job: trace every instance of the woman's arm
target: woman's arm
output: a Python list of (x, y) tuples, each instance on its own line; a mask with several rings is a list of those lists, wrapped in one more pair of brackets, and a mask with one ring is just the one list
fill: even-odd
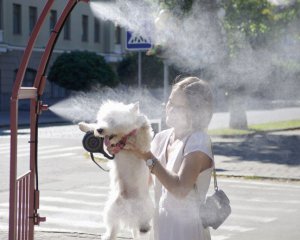
[[(189, 154), (184, 158), (178, 173), (171, 172), (162, 166), (158, 160), (152, 169), (152, 172), (167, 189), (169, 191), (174, 195), (179, 198), (183, 198), (187, 196), (187, 195), (193, 187), (200, 172), (204, 171), (212, 166), (212, 162), (210, 158), (205, 154), (199, 151), (196, 151)], [(151, 152), (146, 153), (139, 153), (141, 158), (145, 160), (151, 158), (155, 158)]]

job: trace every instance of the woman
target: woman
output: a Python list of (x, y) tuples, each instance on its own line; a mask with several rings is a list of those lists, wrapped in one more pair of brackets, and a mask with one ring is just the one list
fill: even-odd
[(206, 132), (207, 128), (212, 116), (212, 93), (207, 83), (195, 77), (187, 77), (174, 85), (168, 102), (166, 108), (166, 122), (170, 129), (163, 131), (156, 135), (152, 143), (151, 152), (142, 153), (134, 150), (146, 163), (154, 177), (154, 181), (156, 212), (154, 219), (154, 239), (159, 240), (205, 240), (210, 239), (210, 234), (208, 229), (204, 229), (200, 218), (199, 207), (200, 203), (204, 201), (209, 187), (213, 165), (213, 158), (210, 139)]

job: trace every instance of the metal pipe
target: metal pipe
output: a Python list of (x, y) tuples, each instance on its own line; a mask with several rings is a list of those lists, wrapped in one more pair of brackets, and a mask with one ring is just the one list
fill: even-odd
[(10, 128), (11, 132), (10, 151), (10, 195), (9, 218), (9, 240), (16, 240), (16, 235), (17, 207), (17, 201), (16, 194), (17, 188), (16, 184), (17, 172), (17, 142), (18, 120), (18, 95), (25, 73), (31, 54), (39, 32), (54, 2), (54, 0), (48, 0), (33, 30), (29, 40), (23, 56), (21, 62), (12, 91), (11, 103), (10, 112), (10, 122), (11, 120)]
[[(15, 240), (18, 232), (18, 237), (20, 237), (21, 224), (17, 230), (17, 220), (21, 222), (21, 217), (17, 218), (17, 214), (18, 206), (25, 208), (25, 212), (22, 217), (26, 219), (24, 223), (26, 225), (26, 229), (21, 229), (25, 234), (25, 239), (33, 239), (34, 223), (38, 223), (42, 218), (35, 214), (34, 198), (35, 200), (34, 178), (36, 169), (35, 165), (37, 158), (37, 125), (38, 111), (37, 111), (39, 104), (38, 99), (43, 93), (45, 86), (45, 78), (44, 74), (48, 65), (49, 59), (60, 32), (68, 16), (76, 4), (80, 1), (89, 2), (89, 0), (69, 0), (59, 20), (55, 26), (54, 31), (51, 35), (41, 61), (34, 83), (34, 87), (28, 88), (21, 88), (24, 77), (34, 45), (41, 28), (44, 23), (55, 0), (48, 0), (45, 5), (39, 18), (32, 32), (22, 58), (21, 62), (12, 91), (10, 111), (10, 128), (11, 132), (10, 151), (10, 188), (9, 223), (9, 240)], [(18, 114), (18, 99), (31, 98), (30, 117), (30, 172), (26, 181), (22, 183), (24, 186), (25, 195), (21, 196), (19, 191), (19, 200), (17, 197), (17, 191), (21, 183), (17, 181), (17, 148)], [(21, 209), (19, 209), (19, 214), (21, 214)], [(17, 200), (19, 201), (19, 205), (17, 205)], [(27, 220), (29, 224), (27, 228)], [(28, 220), (29, 217), (31, 221)]]

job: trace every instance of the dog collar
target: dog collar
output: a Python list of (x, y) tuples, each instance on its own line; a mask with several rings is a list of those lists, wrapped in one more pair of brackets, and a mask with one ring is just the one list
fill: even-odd
[(115, 144), (111, 144), (110, 141), (109, 136), (105, 136), (104, 139), (104, 143), (107, 147), (111, 147), (112, 149), (112, 153), (115, 154), (119, 153), (124, 147), (126, 144), (128, 137), (135, 135), (137, 131), (137, 129), (135, 129), (133, 130), (127, 134), (123, 136), (119, 142)]

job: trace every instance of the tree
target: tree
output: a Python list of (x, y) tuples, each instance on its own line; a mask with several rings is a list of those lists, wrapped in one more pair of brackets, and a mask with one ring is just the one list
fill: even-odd
[(113, 87), (119, 84), (117, 77), (115, 73), (110, 66), (105, 61), (103, 57), (91, 52), (87, 52), (73, 51), (75, 52), (61, 54), (55, 61), (51, 67), (49, 73), (48, 77), (49, 81), (53, 82), (62, 87), (71, 90), (79, 91), (83, 91), (90, 90), (94, 86), (99, 84), (105, 86)]
[[(248, 128), (247, 120), (244, 106), (248, 95), (255, 94), (254, 90), (249, 89), (255, 85), (255, 89), (259, 89), (267, 79), (271, 79), (271, 74), (277, 67), (268, 59), (264, 59), (266, 51), (269, 54), (275, 49), (270, 47), (270, 42), (274, 42), (282, 37), (286, 32), (286, 27), (291, 23), (299, 19), (300, 0), (289, 1), (284, 5), (277, 5), (271, 4), (272, 0), (222, 0), (218, 1), (214, 0), (162, 0), (166, 8), (176, 16), (180, 18), (189, 14), (192, 8), (200, 6), (202, 10), (210, 14), (211, 23), (216, 27), (216, 22), (221, 21), (224, 34), (225, 44), (227, 47), (227, 56), (215, 66), (212, 68), (219, 68), (219, 72), (213, 72), (208, 68), (204, 70), (211, 76), (215, 76), (215, 80), (226, 90), (230, 107), (230, 126), (234, 128)], [(299, 27), (296, 27), (298, 33), (294, 37), (299, 42), (300, 36)], [(268, 71), (266, 71), (263, 62), (268, 62)], [(218, 17), (219, 12), (224, 12), (223, 17)], [(278, 58), (274, 53), (271, 58)], [(162, 50), (158, 48), (159, 52), (163, 52), (163, 45)], [(299, 22), (293, 25), (299, 26)], [(252, 73), (257, 73), (255, 77)], [(285, 59), (280, 61), (284, 63)]]
[(251, 0), (247, 1), (239, 0), (224, 0), (222, 6), (225, 11), (224, 26), (228, 35), (229, 41), (229, 46), (233, 52), (233, 53), (237, 46), (234, 40), (234, 36), (230, 35), (236, 32), (240, 32), (244, 34), (247, 40), (254, 49), (266, 46), (267, 42), (272, 38), (280, 37), (278, 36), (284, 32), (282, 30), (292, 21), (299, 17), (300, 4), (299, 0), (295, 1), (292, 5), (279, 6), (273, 5), (267, 0)]
[[(285, 30), (288, 25), (299, 17), (300, 1), (295, 1), (290, 5), (283, 5), (279, 6), (273, 5), (268, 0), (251, 0), (247, 1), (239, 0), (224, 0), (221, 4), (225, 11), (225, 15), (223, 25), (226, 31), (229, 51), (228, 62), (228, 69), (236, 61), (241, 61), (247, 55), (243, 54), (248, 50), (247, 56), (251, 57), (251, 52), (256, 53), (263, 52), (263, 50), (271, 52), (273, 50), (273, 58), (276, 58), (275, 52), (270, 46), (285, 34)], [(247, 128), (247, 120), (245, 112), (243, 100), (246, 96), (250, 94), (249, 89), (250, 84), (254, 85), (253, 73), (247, 75), (246, 71), (233, 71), (231, 75), (226, 77), (236, 76), (237, 81), (233, 84), (224, 83), (227, 89), (231, 112), (230, 119), (230, 127), (235, 128)], [(263, 54), (257, 54), (258, 57), (254, 58), (254, 61), (248, 61), (248, 66), (242, 66), (249, 72), (254, 72), (266, 66), (261, 65), (262, 60), (258, 58)], [(278, 68), (272, 63), (273, 66), (268, 65), (269, 71), (269, 75), (263, 74), (257, 74), (260, 84), (256, 87), (259, 88), (262, 84), (262, 82), (266, 82), (272, 73)], [(268, 71), (262, 70), (265, 74)], [(249, 48), (245, 51), (245, 46)]]
[[(143, 53), (142, 58), (142, 74), (143, 72), (142, 80), (142, 84), (146, 85), (153, 88), (162, 87), (163, 77), (163, 60), (155, 56), (145, 56)], [(138, 81), (137, 79), (138, 73), (138, 59), (136, 53), (131, 53), (126, 56), (118, 65), (117, 70), (119, 78), (121, 83), (128, 85), (137, 85)], [(175, 68), (171, 66), (169, 70), (169, 77), (170, 81), (176, 77), (179, 73)]]

